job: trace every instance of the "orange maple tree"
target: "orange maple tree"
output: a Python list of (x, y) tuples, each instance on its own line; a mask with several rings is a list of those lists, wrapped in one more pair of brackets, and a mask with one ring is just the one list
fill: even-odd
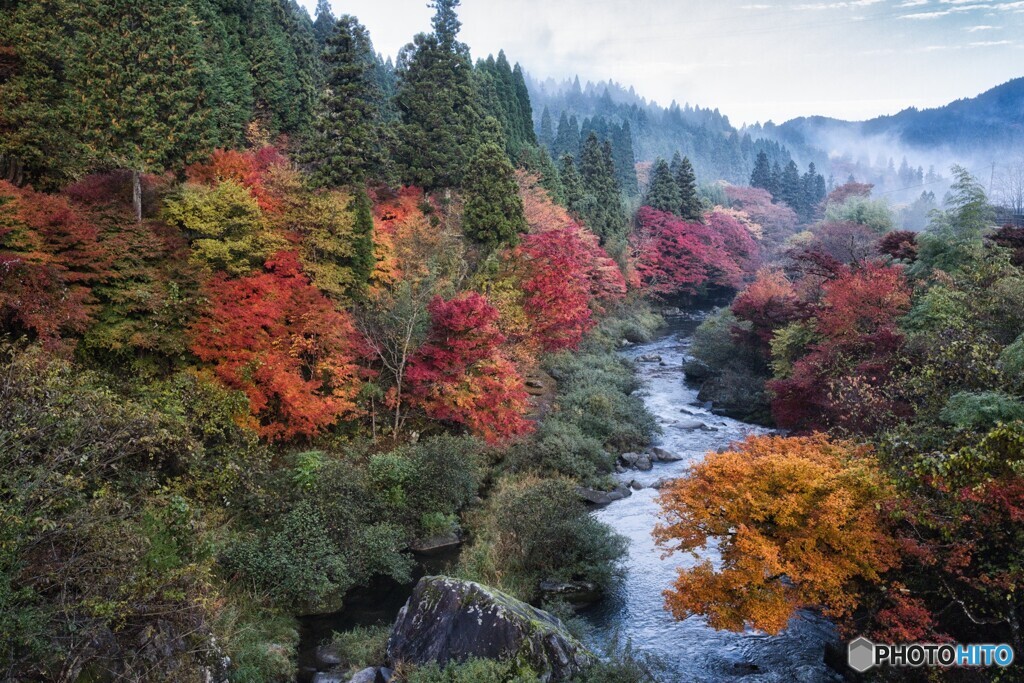
[(192, 349), (196, 356), (212, 365), (214, 374), (228, 387), (243, 391), (248, 397), (252, 414), (260, 419), (260, 434), (273, 441), (313, 436), (341, 419), (358, 415), (355, 399), (361, 385), (361, 370), (358, 361), (367, 351), (348, 314), (339, 310), (308, 281), (294, 252), (280, 252), (266, 263), (266, 271), (235, 280), (221, 274), (213, 278), (205, 288), (211, 305), (192, 328)]
[(754, 436), (722, 453), (711, 453), (685, 478), (675, 481), (659, 498), (665, 522), (654, 530), (659, 544), (670, 552), (703, 550), (712, 542), (720, 555), (720, 562), (703, 561), (681, 570), (673, 587), (665, 592), (667, 607), (678, 620), (696, 614), (705, 615), (713, 627), (739, 631), (750, 626), (773, 634), (782, 631), (798, 608), (821, 606), (829, 617), (843, 618), (858, 606), (861, 584), (879, 581), (881, 574), (897, 565), (896, 543), (887, 530), (878, 506), (894, 494), (868, 448), (845, 442), (833, 442), (823, 435), (798, 438)]

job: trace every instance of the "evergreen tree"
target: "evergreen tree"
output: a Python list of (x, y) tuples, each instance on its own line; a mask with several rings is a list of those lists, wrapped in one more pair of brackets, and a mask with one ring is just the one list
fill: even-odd
[(817, 173), (815, 164), (811, 162), (808, 167), (808, 171), (804, 175), (801, 180), (801, 205), (798, 213), (806, 220), (810, 220), (813, 216), (817, 208), (826, 195), (824, 177)]
[(522, 140), (527, 145), (537, 145), (537, 139), (534, 129), (532, 104), (530, 98), (523, 71), (519, 63), (515, 64), (513, 71), (513, 80), (514, 92), (518, 106), (519, 117), (518, 126)]
[(698, 193), (695, 173), (688, 157), (683, 157), (675, 174), (675, 180), (679, 191), (680, 203), (676, 214), (685, 220), (699, 222), (703, 220), (703, 203)]
[(318, 119), (314, 138), (318, 183), (328, 186), (348, 185), (365, 179), (368, 173), (379, 171), (385, 165), (379, 111), (376, 105), (381, 96), (373, 76), (376, 62), (367, 30), (352, 15), (344, 15), (338, 21), (335, 29), (325, 47), (324, 60), (328, 68), (327, 88), (323, 99), (322, 112)]
[(767, 154), (762, 150), (757, 155), (750, 181), (750, 186), (756, 188), (764, 189), (770, 192), (773, 185), (772, 178), (772, 172)]
[(567, 154), (561, 158), (560, 176), (559, 175), (565, 198), (565, 205), (568, 210), (579, 215), (583, 205), (585, 192), (582, 178), (577, 169), (573, 155)]
[(636, 162), (633, 145), (631, 128), (629, 122), (625, 121), (621, 126), (614, 126), (610, 133), (613, 157), (617, 180), (620, 186), (627, 196), (634, 197), (639, 195), (639, 187), (636, 174)]
[(67, 8), (64, 2), (20, 2), (11, 7), (2, 7), (3, 18), (0, 22), (0, 53), (9, 57), (4, 66), (12, 65), (0, 80), (0, 178), (16, 182), (27, 181), (42, 189), (52, 189), (81, 173), (86, 165), (86, 150), (76, 125), (78, 100), (73, 94), (75, 85), (64, 78), (72, 57), (73, 35), (66, 30)]
[(591, 132), (582, 147), (580, 169), (585, 195), (580, 211), (582, 217), (587, 225), (605, 242), (616, 240), (624, 236), (626, 225), (625, 213), (622, 204), (621, 191), (616, 180), (610, 142), (601, 143), (595, 133)]
[(528, 158), (529, 162), (529, 169), (539, 174), (540, 178), (540, 184), (548, 193), (554, 202), (566, 206), (566, 195), (560, 177), (559, 172), (547, 151), (542, 145), (531, 148)]
[(549, 109), (545, 105), (541, 118), (539, 142), (549, 153), (553, 153), (553, 147), (555, 139), (555, 134)]
[(73, 6), (70, 17), (76, 32), (72, 58), (67, 65), (69, 82), (78, 84), (76, 117), (82, 140), (93, 153), (92, 166), (131, 169), (134, 173), (134, 199), (136, 218), (141, 220), (142, 211), (139, 172), (158, 171), (189, 160), (212, 149), (217, 139), (209, 113), (204, 106), (211, 74), (201, 52), (202, 43), (196, 27), (196, 17), (187, 6), (156, 0), (98, 0)]
[(575, 158), (580, 152), (580, 133), (578, 123), (575, 116), (570, 117), (563, 111), (560, 118), (557, 133), (554, 144), (554, 154), (560, 158), (567, 154), (571, 155)]
[(436, 11), (433, 21), (434, 33), (419, 35), (400, 52), (397, 68), (399, 80), (396, 102), (402, 121), (398, 131), (399, 146), (398, 159), (402, 168), (404, 180), (429, 189), (461, 185), (469, 161), (478, 146), (481, 117), (472, 80), (472, 66), (467, 45), (456, 41), (460, 25), (455, 10), (460, 0), (437, 0), (432, 5)]
[(652, 173), (651, 181), (644, 200), (645, 205), (661, 211), (678, 215), (681, 204), (681, 197), (677, 183), (667, 162), (663, 159), (659, 158), (655, 163)]
[(323, 49), (327, 43), (335, 29), (337, 22), (333, 14), (329, 0), (318, 0), (315, 15), (316, 16), (313, 26), (314, 35), (319, 46)]
[(530, 148), (536, 145), (536, 137), (533, 130), (532, 111), (521, 68), (517, 65), (513, 70), (502, 50), (496, 59), (492, 56), (478, 62), (474, 72), (474, 76), (481, 103), (486, 113), (499, 121), (503, 130), (509, 156), (513, 159), (518, 159)]
[(781, 192), (783, 171), (777, 160), (773, 162), (769, 187), (765, 188), (772, 194), (774, 201), (777, 202), (781, 200)]
[(205, 58), (210, 70), (210, 85), (205, 103), (217, 134), (216, 147), (232, 147), (240, 145), (245, 139), (247, 125), (253, 117), (255, 84), (244, 45), (240, 22), (237, 17), (225, 13), (220, 4), (214, 0), (193, 0), (191, 4), (198, 20), (197, 29), (203, 38)]
[(291, 5), (281, 0), (254, 0), (251, 18), (247, 22), (245, 43), (248, 48), (258, 116), (271, 131), (302, 132), (311, 121), (316, 108), (318, 87), (321, 71), (318, 56), (319, 51), (308, 15), (304, 24)]
[(799, 213), (802, 206), (802, 185), (799, 171), (794, 160), (790, 160), (781, 174), (779, 184), (779, 199), (784, 202)]
[(515, 243), (518, 234), (527, 230), (522, 200), (519, 195), (514, 170), (503, 149), (498, 144), (488, 143), (481, 146), (471, 163), (464, 186), (465, 194), (465, 205), (463, 215), (463, 227), (466, 234), (475, 240), (490, 246)]

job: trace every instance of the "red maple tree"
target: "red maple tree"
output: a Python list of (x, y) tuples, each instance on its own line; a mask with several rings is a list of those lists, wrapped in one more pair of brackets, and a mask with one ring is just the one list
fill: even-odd
[(429, 336), (411, 360), (406, 374), (413, 400), (430, 418), (463, 425), (472, 433), (494, 442), (528, 432), (533, 425), (524, 418), (527, 407), (527, 398), (522, 377), (512, 362), (503, 355), (501, 348), (504, 338), (496, 325), (500, 313), (481, 294), (469, 292), (448, 300), (436, 297), (429, 306), (431, 325)]

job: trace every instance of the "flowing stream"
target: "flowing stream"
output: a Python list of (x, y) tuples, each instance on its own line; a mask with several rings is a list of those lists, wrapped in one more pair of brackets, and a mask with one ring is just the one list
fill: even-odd
[[(836, 681), (842, 678), (824, 663), (825, 648), (837, 638), (833, 625), (818, 615), (803, 612), (792, 620), (787, 630), (776, 637), (752, 631), (740, 634), (712, 629), (698, 616), (677, 623), (664, 608), (662, 592), (673, 583), (677, 568), (694, 564), (692, 555), (678, 553), (664, 560), (650, 533), (658, 521), (657, 490), (648, 487), (660, 478), (676, 478), (708, 451), (718, 450), (753, 433), (763, 433), (767, 430), (713, 414), (697, 401), (697, 391), (685, 385), (681, 366), (688, 356), (691, 337), (700, 320), (673, 317), (660, 339), (624, 350), (623, 355), (633, 359), (647, 355), (661, 356), (661, 362), (637, 362), (645, 403), (664, 429), (656, 444), (684, 458), (675, 463), (656, 463), (652, 472), (629, 471), (619, 476), (626, 483), (634, 479), (647, 487), (594, 513), (599, 519), (630, 540), (629, 554), (625, 561), (625, 576), (614, 593), (583, 613), (599, 642), (605, 642), (616, 635), (659, 657), (669, 669), (669, 681), (766, 683)], [(700, 420), (716, 431), (683, 429), (680, 421)], [(716, 561), (713, 548), (704, 556)]]

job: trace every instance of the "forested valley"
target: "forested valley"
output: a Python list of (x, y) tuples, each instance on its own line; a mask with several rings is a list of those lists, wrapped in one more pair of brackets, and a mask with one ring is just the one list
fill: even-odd
[[(659, 491), (663, 522), (652, 532), (665, 553), (717, 548), (718, 557), (683, 564), (664, 604), (675, 619), (702, 618), (714, 629), (778, 634), (807, 610), (827, 617), (842, 640), (863, 634), (882, 642), (1006, 642), (1022, 653), (1024, 555), (1024, 230), (965, 165), (928, 171), (940, 188), (897, 207), (854, 165), (790, 143), (771, 126), (736, 130), (716, 109), (653, 105), (620, 85), (538, 82), (505, 53), (475, 59), (460, 38), (459, 0), (433, 0), (433, 22), (392, 60), (377, 53), (366, 27), (321, 0), (314, 18), (292, 0), (0, 0), (0, 679), (14, 681), (393, 681), (397, 683), (634, 683), (676, 680), (637, 643), (592, 644), (577, 608), (614, 590), (628, 543), (591, 511), (628, 493), (628, 468), (648, 458), (660, 430), (626, 349), (656, 339), (668, 316), (703, 315), (677, 382), (690, 382), (714, 413), (770, 428), (708, 455)], [(338, 629), (329, 642), (301, 643), (309, 615), (337, 614), (380, 586), (414, 592), (396, 621)], [(498, 614), (503, 646), (440, 642), (420, 619), (441, 604), (463, 630)], [(851, 680), (990, 680), (982, 670), (904, 670)], [(421, 579), (427, 553), (456, 549), (442, 579)], [(904, 162), (905, 188), (926, 178)], [(329, 668), (299, 661), (308, 645)]]

